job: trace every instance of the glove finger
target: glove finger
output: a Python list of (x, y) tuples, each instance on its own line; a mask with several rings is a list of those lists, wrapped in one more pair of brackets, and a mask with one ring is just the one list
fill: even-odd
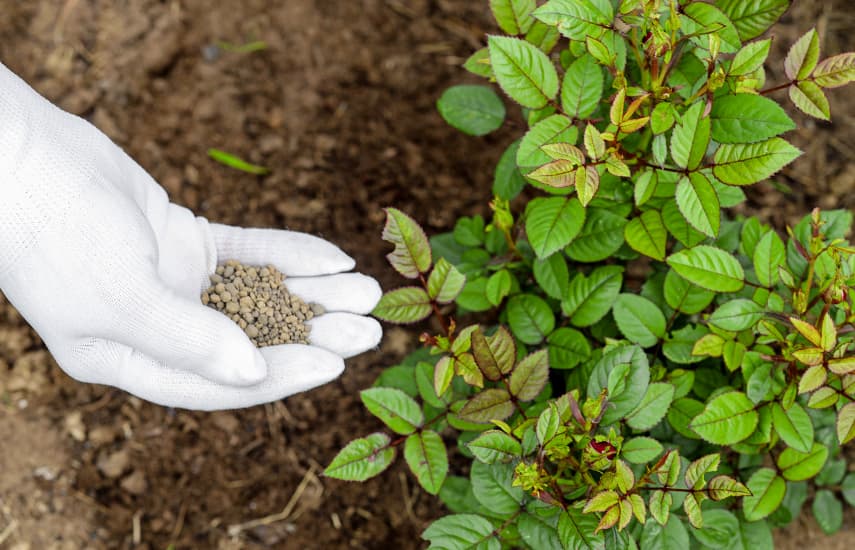
[(337, 313), (326, 313), (312, 319), (307, 323), (311, 328), (309, 339), (311, 344), (325, 349), (346, 358), (362, 353), (377, 346), (382, 336), (382, 329), (379, 323), (373, 318), (343, 312)]
[(253, 385), (264, 379), (268, 371), (264, 358), (237, 324), (223, 314), (205, 306), (201, 302), (183, 298), (152, 276), (136, 284), (137, 291), (127, 298), (122, 307), (127, 309), (117, 326), (108, 328), (109, 339), (118, 341), (140, 351), (154, 359), (178, 369), (194, 372), (212, 381), (230, 385)]
[(221, 410), (247, 407), (278, 400), (329, 382), (340, 375), (345, 366), (341, 357), (322, 349), (304, 345), (289, 345), (264, 348), (262, 353), (271, 365), (268, 376), (253, 386), (234, 386), (218, 383), (195, 373), (167, 366), (139, 351), (119, 343), (101, 339), (93, 339), (76, 348), (76, 361), (102, 372), (114, 372), (116, 376), (101, 382), (112, 385), (151, 402), (166, 406), (197, 410)]
[(321, 238), (304, 233), (275, 229), (243, 228), (211, 223), (210, 228), (217, 250), (219, 264), (233, 258), (247, 265), (264, 265), (271, 264), (288, 276), (310, 276), (331, 274), (352, 270), (355, 264), (354, 260), (335, 245)]
[(334, 275), (315, 277), (304, 277), (286, 278), (285, 283), (289, 292), (299, 297), (307, 303), (319, 303), (327, 312), (347, 312), (359, 314), (366, 314), (372, 311), (383, 294), (378, 283), (375, 279), (359, 273), (344, 273)]

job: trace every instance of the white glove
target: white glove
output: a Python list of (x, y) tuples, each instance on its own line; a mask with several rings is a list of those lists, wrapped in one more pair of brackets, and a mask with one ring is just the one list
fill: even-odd
[[(0, 288), (40, 335), (62, 369), (79, 381), (111, 385), (161, 405), (206, 410), (237, 408), (268, 402), (321, 385), (337, 377), (344, 368), (343, 359), (377, 346), (381, 335), (380, 325), (368, 316), (382, 293), (375, 279), (356, 273), (340, 273), (354, 268), (354, 261), (333, 244), (308, 234), (268, 229), (245, 229), (214, 224), (169, 201), (166, 192), (138, 165), (94, 126), (53, 106), (0, 63)], [(256, 349), (240, 328), (226, 316), (201, 304), (200, 295), (217, 265), (231, 258), (250, 265), (274, 265), (287, 276), (287, 289), (307, 302), (317, 302), (329, 312), (311, 320), (310, 345), (281, 345)]]

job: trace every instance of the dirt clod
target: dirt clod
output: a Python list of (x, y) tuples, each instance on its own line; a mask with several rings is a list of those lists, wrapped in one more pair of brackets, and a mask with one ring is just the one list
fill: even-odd
[(202, 303), (225, 314), (241, 327), (257, 347), (296, 343), (307, 344), (310, 328), (306, 322), (324, 311), (318, 304), (307, 304), (297, 296), (289, 293), (284, 281), (284, 275), (272, 266), (260, 267), (246, 266), (235, 260), (228, 260), (224, 265), (220, 265), (210, 277), (211, 286), (201, 294)]

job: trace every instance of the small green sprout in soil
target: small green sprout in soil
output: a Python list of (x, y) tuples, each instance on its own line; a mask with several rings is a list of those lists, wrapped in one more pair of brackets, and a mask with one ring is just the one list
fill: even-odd
[(296, 343), (307, 344), (310, 328), (306, 323), (315, 316), (323, 313), (323, 308), (317, 304), (308, 304), (294, 294), (290, 294), (284, 282), (285, 276), (273, 266), (246, 266), (235, 260), (230, 260), (219, 266), (210, 277), (211, 286), (201, 294), (202, 303), (225, 314), (239, 325), (257, 347)]

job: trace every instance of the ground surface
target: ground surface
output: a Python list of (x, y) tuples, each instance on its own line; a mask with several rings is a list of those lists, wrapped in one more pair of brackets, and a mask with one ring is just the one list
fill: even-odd
[[(399, 283), (381, 257), (386, 248), (379, 238), (383, 206), (394, 205), (413, 214), (432, 232), (448, 229), (456, 216), (485, 211), (494, 162), (515, 133), (509, 129), (483, 139), (467, 138), (443, 124), (433, 103), (445, 86), (468, 79), (458, 65), (493, 29), (482, 0), (311, 0), (216, 2), (201, 0), (80, 0), (20, 2), (0, 0), (0, 59), (50, 99), (93, 122), (132, 154), (168, 191), (172, 199), (217, 222), (287, 228), (317, 233), (338, 243), (387, 288)], [(415, 344), (415, 333), (390, 329), (381, 348), (351, 361), (340, 379), (316, 391), (272, 405), (218, 414), (191, 413), (152, 406), (113, 389), (77, 384), (59, 370), (21, 317), (0, 297), (0, 549), (174, 548), (420, 548), (419, 533), (443, 509), (418, 489), (400, 466), (362, 486), (320, 478), (317, 473), (347, 441), (379, 427), (360, 407), (356, 393)], [(815, 206), (852, 208), (855, 203), (855, 102), (850, 89), (833, 94), (834, 125), (808, 123), (792, 137), (808, 154), (779, 179), (793, 190), (786, 196), (767, 185), (752, 191), (749, 207), (781, 227)], [(776, 67), (787, 45), (818, 19), (827, 53), (855, 49), (853, 10), (847, 0), (811, 2), (801, 1), (775, 32)], [(813, 520), (807, 517), (778, 538), (780, 548), (851, 547), (855, 540), (855, 523), (850, 509), (846, 530), (831, 541), (822, 539)], [(263, 179), (226, 169), (205, 157), (208, 147), (222, 148), (273, 169)], [(217, 41), (240, 42), (265, 40), (269, 48), (249, 55), (214, 48)]]

